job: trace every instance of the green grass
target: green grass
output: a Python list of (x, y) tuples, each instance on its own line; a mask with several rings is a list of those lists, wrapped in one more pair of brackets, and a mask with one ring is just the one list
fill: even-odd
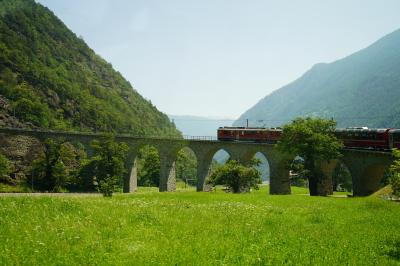
[(117, 194), (113, 198), (73, 196), (55, 197), (0, 197), (0, 265), (191, 265), (280, 265), (284, 264), (315, 265), (400, 265), (400, 205), (373, 197), (357, 198), (309, 197), (306, 189), (294, 188), (291, 196), (271, 196), (267, 194), (268, 187), (264, 187), (250, 194), (234, 195), (219, 191), (207, 193), (188, 192), (183, 190), (173, 193), (162, 193), (140, 188), (138, 193), (130, 195)]

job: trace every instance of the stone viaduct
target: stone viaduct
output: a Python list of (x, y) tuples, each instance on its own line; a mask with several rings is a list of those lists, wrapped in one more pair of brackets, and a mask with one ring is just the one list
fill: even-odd
[[(130, 172), (124, 179), (124, 192), (135, 192), (137, 188), (137, 163), (139, 150), (146, 145), (151, 145), (157, 149), (160, 157), (160, 182), (159, 191), (175, 191), (175, 162), (179, 151), (186, 147), (193, 151), (197, 159), (197, 191), (203, 191), (206, 179), (208, 175), (214, 154), (219, 150), (223, 149), (234, 159), (244, 163), (252, 159), (257, 152), (263, 154), (268, 161), (270, 172), (270, 194), (291, 194), (290, 186), (289, 173), (287, 166), (291, 158), (286, 158), (276, 149), (275, 145), (263, 143), (237, 142), (227, 142), (204, 140), (170, 139), (136, 137), (128, 135), (116, 135), (116, 141), (128, 143), (129, 149), (129, 154), (125, 165)], [(358, 196), (366, 196), (378, 190), (385, 171), (392, 161), (391, 152), (381, 152), (365, 150), (345, 150), (340, 161), (348, 167), (353, 179), (353, 195)], [(90, 146), (91, 140), (102, 138), (104, 134), (65, 132), (46, 130), (29, 130), (5, 128), (0, 128), (0, 138), (6, 138), (12, 136), (28, 136), (43, 141), (48, 138), (61, 139), (74, 143), (81, 142), (90, 157), (92, 153)], [(339, 160), (335, 160), (321, 164), (321, 171), (327, 181), (322, 185), (331, 188), (331, 176)]]

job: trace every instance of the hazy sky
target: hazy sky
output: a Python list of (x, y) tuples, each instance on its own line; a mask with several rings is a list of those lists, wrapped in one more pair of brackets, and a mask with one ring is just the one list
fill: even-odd
[(261, 0), (82, 0), (37, 0), (48, 7), (73, 31), (84, 38), (88, 45), (109, 62), (129, 80), (136, 90), (165, 113), (236, 118), (272, 91), (294, 80), (318, 62), (330, 62), (350, 54), (369, 45), (376, 40), (400, 27), (400, 0), (394, 0), (280, 0), (273, 1)]

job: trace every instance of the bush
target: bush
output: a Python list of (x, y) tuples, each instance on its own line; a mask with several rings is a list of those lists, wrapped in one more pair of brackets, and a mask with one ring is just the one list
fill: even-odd
[(243, 165), (238, 162), (234, 160), (230, 160), (225, 164), (217, 167), (211, 175), (207, 183), (214, 186), (217, 185), (224, 185), (229, 189), (227, 190), (234, 193), (249, 192), (250, 188), (259, 189), (258, 185), (262, 182), (260, 173), (255, 167), (259, 165), (260, 161), (258, 160), (252, 160), (248, 165)]
[(119, 179), (117, 176), (108, 176), (102, 180), (99, 181), (98, 188), (99, 192), (100, 192), (106, 197), (111, 197), (114, 191), (116, 191), (118, 187), (118, 183)]
[(0, 154), (0, 182), (8, 182), (10, 178), (10, 175), (12, 171), (12, 165), (10, 161), (4, 155)]

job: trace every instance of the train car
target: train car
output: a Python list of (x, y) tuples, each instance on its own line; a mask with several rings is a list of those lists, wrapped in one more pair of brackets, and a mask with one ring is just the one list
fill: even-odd
[(385, 150), (390, 149), (389, 137), (389, 133), (390, 129), (371, 129), (364, 127), (360, 128), (356, 128), (336, 129), (335, 134), (337, 138), (343, 141), (343, 145), (347, 148), (370, 149)]
[(243, 127), (220, 127), (217, 132), (218, 140), (223, 141), (249, 141), (258, 142), (275, 143), (279, 140), (282, 133), (282, 130), (278, 128), (259, 128), (253, 127), (255, 128)]
[(390, 149), (395, 148), (400, 149), (400, 129), (390, 129), (389, 132), (389, 147)]
[[(400, 149), (400, 129), (370, 129), (366, 127), (355, 127), (351, 128), (346, 128), (336, 129), (335, 132), (336, 137), (342, 141), (345, 148), (360, 149), (388, 150), (394, 148)], [(237, 141), (260, 142), (275, 144), (281, 137), (282, 133), (282, 129), (278, 128), (264, 128), (232, 127), (219, 127), (217, 133), (219, 141)]]

